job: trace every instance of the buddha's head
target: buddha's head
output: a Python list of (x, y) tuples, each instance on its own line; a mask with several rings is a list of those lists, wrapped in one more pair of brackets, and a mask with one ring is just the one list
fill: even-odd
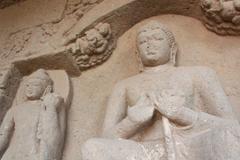
[(170, 31), (160, 23), (156, 21), (150, 21), (150, 22), (140, 28), (137, 35), (137, 46), (139, 54), (139, 56), (144, 67), (152, 67), (169, 63), (170, 61), (174, 66), (175, 62), (175, 59), (177, 51), (177, 47), (173, 33)]
[(26, 85), (25, 92), (27, 99), (31, 100), (35, 100), (39, 99), (43, 96), (48, 92), (52, 92), (53, 88), (53, 82), (49, 75), (48, 74), (44, 69), (39, 69), (33, 73), (28, 77)]

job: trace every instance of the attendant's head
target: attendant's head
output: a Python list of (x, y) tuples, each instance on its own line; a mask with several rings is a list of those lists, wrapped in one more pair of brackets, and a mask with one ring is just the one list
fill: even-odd
[(43, 96), (49, 92), (52, 92), (53, 88), (53, 82), (49, 75), (48, 74), (44, 69), (39, 69), (33, 73), (28, 77), (26, 85), (25, 92), (27, 99), (31, 100), (35, 100), (39, 99)]

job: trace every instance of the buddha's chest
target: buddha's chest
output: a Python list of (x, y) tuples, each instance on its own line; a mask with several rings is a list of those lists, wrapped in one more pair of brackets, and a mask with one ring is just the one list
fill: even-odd
[(137, 79), (129, 85), (128, 84), (127, 91), (127, 96), (128, 106), (132, 106), (137, 103), (137, 102), (141, 95), (150, 93), (159, 94), (164, 91), (169, 90), (173, 90), (180, 91), (185, 95), (187, 99), (193, 97), (194, 91), (194, 87), (192, 79), (190, 75), (178, 74), (155, 75), (153, 75), (149, 74), (151, 75), (142, 76)]

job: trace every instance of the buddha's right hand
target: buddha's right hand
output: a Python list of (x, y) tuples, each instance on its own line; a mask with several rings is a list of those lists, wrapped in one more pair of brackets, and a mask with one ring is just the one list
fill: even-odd
[(139, 99), (136, 104), (128, 109), (128, 117), (130, 120), (139, 124), (142, 124), (147, 122), (151, 120), (154, 114), (154, 107), (149, 98), (146, 94), (142, 94), (140, 98)]

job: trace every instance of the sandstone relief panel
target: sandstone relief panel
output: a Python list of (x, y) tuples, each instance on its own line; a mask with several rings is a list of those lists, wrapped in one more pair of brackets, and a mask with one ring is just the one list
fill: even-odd
[[(80, 0), (42, 1), (26, 0), (0, 9), (0, 17), (3, 21), (0, 25), (0, 110), (0, 151), (1, 159), (74, 160), (102, 159), (151, 160), (160, 159), (173, 160), (202, 159), (235, 160), (239, 157), (240, 84), (239, 69), (240, 65), (239, 30), (239, 0), (120, 0)], [(0, 5), (8, 1), (4, 0)], [(8, 19), (6, 15), (12, 15)]]

